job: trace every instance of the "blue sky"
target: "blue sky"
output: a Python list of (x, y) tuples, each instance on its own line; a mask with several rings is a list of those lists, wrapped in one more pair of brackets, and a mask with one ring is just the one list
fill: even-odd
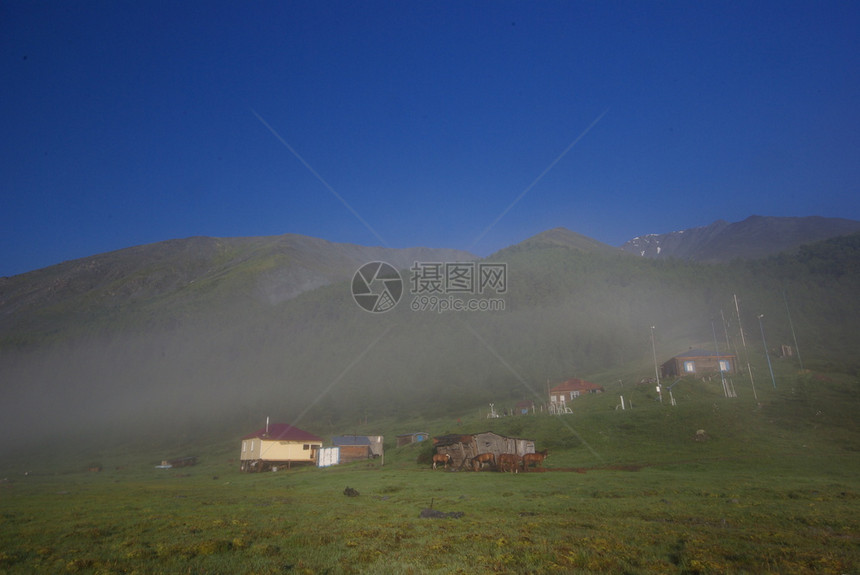
[(68, 260), (140, 244), (199, 235), (227, 237), (295, 233), (365, 245), (450, 247), (486, 255), (547, 229), (562, 226), (615, 246), (644, 233), (661, 233), (754, 215), (791, 216), (819, 215), (860, 219), (860, 4), (853, 2), (320, 2), (41, 2), (10, 0), (0, 6), (0, 276), (12, 275)]

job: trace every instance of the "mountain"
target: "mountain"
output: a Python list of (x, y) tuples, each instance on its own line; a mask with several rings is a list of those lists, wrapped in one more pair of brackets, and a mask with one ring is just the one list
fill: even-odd
[(860, 222), (841, 218), (807, 217), (774, 217), (752, 216), (740, 222), (732, 223), (719, 220), (707, 226), (663, 234), (651, 234), (634, 238), (622, 245), (621, 250), (649, 258), (669, 258), (705, 262), (726, 262), (736, 258), (751, 259), (764, 257), (797, 248), (801, 245), (860, 231)]
[(562, 227), (559, 227), (542, 232), (515, 245), (502, 250), (493, 256), (545, 247), (559, 247), (586, 253), (618, 254), (620, 249)]
[(334, 282), (348, 281), (360, 266), (367, 262), (385, 261), (400, 269), (408, 268), (416, 261), (473, 261), (477, 256), (459, 250), (420, 248), (399, 249), (342, 244), (300, 235), (290, 234), (270, 237), (230, 238), (196, 237), (159, 242), (74, 260), (16, 276), (0, 278), (0, 342), (29, 341), (121, 317), (126, 321), (144, 315), (155, 321), (176, 321), (192, 313), (191, 307), (217, 309), (240, 300), (276, 304)]
[[(380, 258), (406, 270), (413, 262), (472, 257), (462, 252), (404, 251), (341, 245), (298, 236), (235, 239), (194, 238), (130, 248), (0, 280), (0, 452), (91, 430), (98, 443), (154, 439), (175, 443), (212, 431), (244, 430), (268, 415), (318, 434), (342, 433), (363, 416), (399, 418), (407, 428), (422, 417), (455, 417), (491, 402), (545, 399), (545, 383), (579, 377), (601, 384), (636, 381), (654, 372), (653, 353), (662, 361), (690, 347), (710, 347), (718, 336), (721, 346), (740, 347), (733, 295), (737, 294), (753, 371), (761, 376), (768, 369), (756, 329), (764, 316), (770, 345), (794, 344), (796, 332), (806, 368), (856, 373), (860, 314), (860, 234), (836, 238), (775, 257), (718, 264), (639, 258), (564, 230), (551, 230), (476, 263), (505, 269), (505, 282), (485, 292), (462, 295), (404, 293), (401, 301), (386, 313), (367, 313), (352, 300), (350, 279), (359, 265)], [(456, 298), (478, 302), (471, 308), (443, 313), (432, 304)], [(795, 359), (774, 357), (775, 369), (789, 375), (797, 369)]]

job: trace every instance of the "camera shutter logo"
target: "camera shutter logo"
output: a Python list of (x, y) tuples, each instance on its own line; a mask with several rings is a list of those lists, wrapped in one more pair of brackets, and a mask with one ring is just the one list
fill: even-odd
[(364, 265), (356, 271), (352, 283), (352, 294), (355, 301), (361, 308), (373, 313), (383, 313), (395, 307), (402, 296), (403, 290), (403, 283), (399, 272), (390, 264), (383, 262), (372, 262)]

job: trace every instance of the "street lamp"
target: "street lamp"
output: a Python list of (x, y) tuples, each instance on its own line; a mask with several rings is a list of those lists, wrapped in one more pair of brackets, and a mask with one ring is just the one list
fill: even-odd
[(654, 332), (655, 326), (651, 325), (650, 330), (652, 347), (652, 351), (655, 369), (656, 384), (656, 388), (659, 396), (660, 401), (662, 404), (662, 393), (660, 385), (659, 373), (656, 355), (656, 350), (654, 336)]
[(770, 358), (765, 338), (765, 335), (763, 327), (762, 319), (764, 315), (759, 313), (758, 317), (762, 338), (766, 356), (769, 369), (772, 380), (773, 387), (776, 388), (774, 375)]

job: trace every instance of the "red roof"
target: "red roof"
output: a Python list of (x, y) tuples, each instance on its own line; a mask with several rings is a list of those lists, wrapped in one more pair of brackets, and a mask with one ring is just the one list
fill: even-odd
[(597, 390), (602, 391), (605, 389), (601, 386), (578, 378), (572, 378), (554, 387), (550, 391), (550, 393), (555, 393), (571, 391), (590, 391)]
[(322, 442), (322, 439), (308, 432), (284, 423), (276, 423), (268, 426), (268, 434), (265, 427), (255, 432), (245, 436), (241, 439), (251, 439), (258, 438), (268, 440), (286, 441), (307, 442)]

